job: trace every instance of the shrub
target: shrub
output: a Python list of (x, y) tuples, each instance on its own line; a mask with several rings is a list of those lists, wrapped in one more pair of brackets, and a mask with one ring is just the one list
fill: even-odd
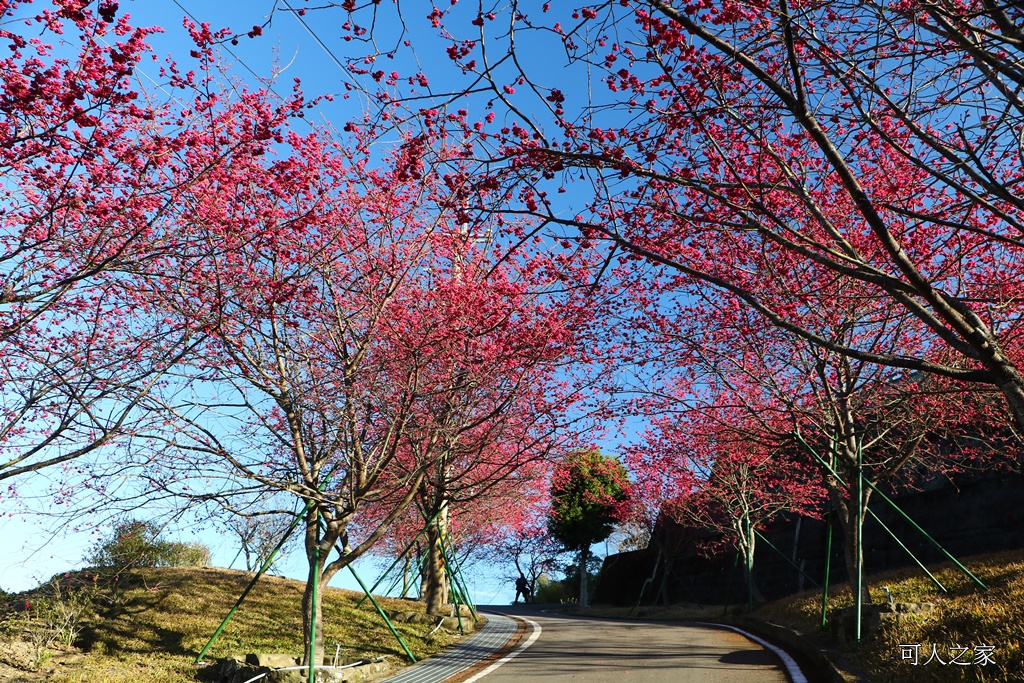
[(93, 566), (119, 570), (136, 566), (205, 566), (210, 564), (210, 550), (202, 543), (189, 543), (171, 542), (160, 539), (159, 530), (153, 523), (136, 520), (128, 520), (117, 525), (109, 538), (99, 540), (92, 548), (86, 558), (86, 562)]
[(536, 590), (532, 599), (534, 603), (543, 604), (556, 604), (573, 602), (575, 601), (578, 590), (562, 581), (555, 581), (550, 579), (546, 576), (542, 575), (537, 582)]
[(208, 547), (201, 543), (195, 542), (190, 543), (168, 543), (163, 563), (167, 566), (209, 566), (210, 562), (210, 551)]
[(64, 574), (62, 583), (61, 577), (53, 577), (46, 590), (31, 603), (32, 615), (41, 622), (46, 639), (45, 646), (49, 647), (55, 644), (72, 646), (81, 629), (80, 625), (84, 617), (92, 608), (97, 588), (95, 583), (78, 581), (69, 574)]

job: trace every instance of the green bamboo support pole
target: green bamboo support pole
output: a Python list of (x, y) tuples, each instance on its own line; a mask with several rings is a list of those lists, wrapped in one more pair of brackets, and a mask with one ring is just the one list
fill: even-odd
[(460, 602), (457, 588), (453, 582), (449, 580), (449, 587), (460, 634), (464, 635), (465, 632), (461, 616), (461, 604)]
[(455, 570), (445, 549), (444, 539), (440, 533), (440, 528), (438, 528), (439, 532), (439, 549), (445, 564), (446, 571), (449, 581), (449, 587), (455, 606), (455, 610), (459, 628), (460, 634), (465, 633), (461, 617), (461, 607), (459, 603), (457, 582), (454, 578)]
[(661, 600), (667, 584), (669, 573), (669, 569), (671, 565), (671, 560), (667, 557), (662, 564), (662, 579), (659, 585), (659, 588), (654, 598), (653, 605), (657, 606)]
[(387, 625), (389, 629), (400, 644), (412, 663), (418, 662), (415, 657), (382, 608), (372, 595), (352, 565), (349, 563), (348, 567), (350, 571)]
[[(417, 560), (416, 565), (417, 571), (419, 576), (422, 576), (423, 568), (425, 563), (428, 558), (426, 554), (425, 554)], [(401, 596), (403, 598), (405, 598), (409, 589), (411, 588), (411, 584), (405, 587)], [(417, 591), (418, 598), (423, 598), (419, 593), (419, 588), (418, 586)]]
[(478, 615), (474, 605), (469, 595), (467, 586), (462, 576), (461, 568), (455, 561), (455, 554), (450, 542), (447, 548), (453, 552), (445, 553), (444, 548), (444, 544), (442, 541), (442, 552), (445, 558), (446, 566), (449, 567), (449, 574), (453, 584), (457, 583), (464, 603), (470, 610), (475, 619)]
[(451, 574), (452, 580), (452, 584), (458, 588), (459, 594), (462, 601), (470, 610), (471, 614), (475, 617), (477, 616), (477, 611), (469, 594), (467, 586), (461, 574), (461, 570), (456, 564)]
[(438, 534), (440, 541), (439, 547), (447, 569), (447, 573), (451, 584), (459, 589), (464, 603), (468, 607), (475, 618), (477, 614), (474, 606), (469, 598), (465, 583), (462, 581), (461, 572), (458, 564), (454, 561), (455, 553), (446, 551), (446, 546), (448, 550), (453, 550), (451, 543), (447, 541), (441, 533), (439, 520), (437, 520), (438, 530)]
[(831, 521), (832, 511), (830, 509), (826, 516), (827, 534), (825, 564), (825, 570), (822, 589), (822, 601), (820, 630), (824, 631), (826, 627), (829, 584), (832, 548), (832, 542), (833, 530)]
[(310, 642), (308, 652), (308, 683), (315, 683), (316, 635), (317, 624), (316, 617), (316, 609), (318, 594), (320, 569), (319, 564), (319, 543), (314, 548), (314, 555), (311, 600), (310, 628), (309, 637)]
[(275, 558), (277, 553), (287, 540), (294, 528), (298, 523), (300, 518), (297, 518), (293, 525), (288, 529), (283, 537), (271, 554), (254, 577), (250, 581), (237, 600), (197, 657), (195, 663), (201, 663), (204, 657), (225, 628), (240, 606), (257, 582), (268, 569)]
[[(396, 567), (398, 563), (418, 541), (422, 535), (436, 519), (441, 512), (437, 512), (417, 534), (415, 538), (403, 549), (402, 553), (397, 556), (395, 560), (381, 576), (374, 585), (370, 588), (370, 592), (375, 591), (391, 571)], [(356, 608), (360, 607), (366, 599), (365, 595), (357, 604)], [(390, 588), (387, 592), (390, 592)]]
[[(376, 590), (384, 580), (393, 570), (399, 561), (403, 559), (405, 555), (406, 549), (395, 560), (385, 571), (370, 588), (370, 592), (376, 591)], [(364, 595), (357, 603), (355, 607), (358, 608), (367, 600), (367, 596)], [(396, 580), (389, 588), (385, 590), (384, 595), (389, 594), (397, 584)], [(417, 534), (417, 541), (419, 537)]]
[(731, 599), (731, 590), (736, 568), (738, 566), (739, 556), (739, 552), (737, 552), (734, 557), (734, 561), (733, 566), (730, 572), (727, 584), (725, 607), (723, 615), (727, 617)]
[(867, 511), (872, 517), (896, 542), (911, 558), (917, 565), (943, 593), (949, 593), (943, 585), (910, 550), (884, 523), (874, 512), (869, 509)]
[[(986, 585), (942, 546), (922, 528), (893, 501), (880, 490), (869, 480), (863, 480), (877, 495), (897, 512), (931, 543), (956, 565), (959, 569), (985, 591), (990, 590)], [(845, 486), (841, 477), (814, 450), (800, 435), (796, 434), (801, 443), (807, 448), (811, 455), (826, 467), (829, 473)], [(923, 565), (904, 544), (900, 541), (896, 535), (883, 524), (882, 528), (887, 531), (918, 565), (923, 568)], [(932, 577), (938, 586), (942, 588), (940, 583)], [(871, 513), (877, 521), (877, 516)]]
[(240, 606), (257, 582), (269, 568), (275, 559), (277, 554), (313, 503), (309, 502), (296, 517), (273, 550), (271, 554), (245, 588), (242, 593), (197, 657), (195, 663), (201, 663), (204, 657), (225, 628)]
[[(399, 582), (403, 580), (403, 575), (405, 570), (403, 570), (403, 573), (396, 576), (386, 590), (381, 594), (384, 596), (390, 596), (397, 587)], [(373, 586), (371, 586), (371, 592), (375, 590)], [(364, 598), (360, 600), (360, 604), (365, 598), (365, 595)], [(399, 559), (405, 559), (405, 556), (403, 556)], [(402, 596), (404, 598), (404, 590)]]
[(703, 609), (703, 606), (691, 589), (691, 588), (686, 585), (686, 579), (678, 574), (673, 565), (668, 565), (671, 567), (670, 571), (674, 577), (679, 580), (678, 586), (684, 590), (687, 596), (698, 608)]
[(238, 552), (237, 552), (232, 561), (228, 564), (228, 569), (232, 569), (234, 564), (238, 559), (242, 553), (244, 549), (244, 543), (243, 546), (239, 548)]
[[(195, 663), (201, 663), (203, 658), (223, 631), (242, 603), (256, 583), (270, 567), (276, 558), (278, 553), (295, 529), (312, 506), (312, 501), (307, 501), (301, 511), (296, 514), (293, 521), (285, 531), (281, 539), (256, 574), (243, 591), (231, 609), (197, 657)], [(316, 490), (321, 491), (330, 481), (338, 468), (337, 464), (327, 474)]]
[(754, 532), (756, 536), (768, 546), (768, 547), (776, 552), (792, 566), (803, 576), (817, 588), (821, 588), (821, 585), (818, 583), (805, 572), (784, 553), (775, 546), (760, 532), (755, 530)]
[(858, 443), (857, 456), (856, 502), (857, 508), (856, 522), (857, 526), (856, 541), (856, 579), (855, 602), (855, 650), (860, 648), (862, 633), (863, 585), (863, 477), (861, 443)]
[(959, 568), (964, 573), (986, 592), (990, 590), (983, 582), (961, 563), (922, 528), (871, 482), (867, 481), (868, 486), (880, 497), (892, 507), (934, 546), (939, 550)]

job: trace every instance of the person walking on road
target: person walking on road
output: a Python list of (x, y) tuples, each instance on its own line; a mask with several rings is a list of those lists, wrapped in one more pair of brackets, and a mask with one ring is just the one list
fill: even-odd
[(513, 604), (517, 604), (521, 594), (523, 597), (524, 605), (530, 602), (531, 593), (529, 583), (524, 575), (520, 574), (516, 581), (516, 596)]

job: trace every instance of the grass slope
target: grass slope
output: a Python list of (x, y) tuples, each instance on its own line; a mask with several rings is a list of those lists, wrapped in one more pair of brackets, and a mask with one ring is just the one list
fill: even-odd
[[(138, 683), (180, 683), (197, 681), (197, 666), (192, 663), (252, 576), (247, 572), (205, 567), (137, 569), (100, 589), (83, 572), (57, 577), (59, 600), (54, 594), (53, 582), (30, 592), (7, 597), (0, 621), (0, 680), (49, 681), (56, 683)], [(279, 577), (262, 577), (206, 657), (207, 662), (227, 655), (254, 652), (300, 653), (302, 646), (300, 606), (303, 583)], [(399, 663), (407, 660), (403, 651), (369, 601), (355, 610), (361, 594), (329, 587), (324, 593), (324, 629), (326, 648), (332, 655), (338, 642), (344, 657), (385, 657)], [(457, 639), (441, 630), (428, 637), (429, 625), (395, 624), (417, 659), (431, 655)], [(384, 609), (422, 610), (422, 605), (408, 601), (380, 599)], [(81, 607), (73, 636), (62, 626), (79, 603)]]
[[(850, 653), (851, 660), (868, 674), (869, 681), (883, 683), (898, 683), (979, 681), (1005, 683), (1024, 681), (1024, 549), (959, 559), (991, 589), (986, 593), (951, 563), (928, 568), (949, 591), (945, 594), (917, 568), (906, 568), (870, 575), (872, 600), (883, 603), (886, 599), (881, 587), (888, 587), (895, 602), (932, 602), (937, 607), (932, 613), (903, 615), (866, 639), (859, 651)], [(784, 625), (817, 638), (820, 623), (821, 593), (809, 591), (768, 604), (755, 611), (753, 617)], [(931, 656), (933, 644), (940, 659), (948, 662), (956, 656), (950, 649), (956, 647), (973, 649), (977, 645), (992, 646), (992, 662), (982, 666), (974, 663), (974, 656), (958, 656), (959, 661), (970, 661), (970, 665), (923, 663)], [(853, 598), (848, 583), (830, 589), (829, 609), (852, 606)], [(902, 659), (901, 645), (918, 645), (919, 659), (916, 666)]]

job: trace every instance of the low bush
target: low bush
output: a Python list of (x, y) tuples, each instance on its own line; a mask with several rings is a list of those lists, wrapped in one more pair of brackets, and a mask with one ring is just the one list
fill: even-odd
[(202, 543), (186, 543), (166, 541), (160, 537), (160, 531), (153, 523), (136, 520), (127, 520), (117, 525), (110, 537), (98, 541), (92, 548), (86, 558), (86, 562), (92, 566), (119, 571), (128, 568), (142, 566), (152, 567), (165, 566), (208, 566), (210, 562), (210, 550)]

